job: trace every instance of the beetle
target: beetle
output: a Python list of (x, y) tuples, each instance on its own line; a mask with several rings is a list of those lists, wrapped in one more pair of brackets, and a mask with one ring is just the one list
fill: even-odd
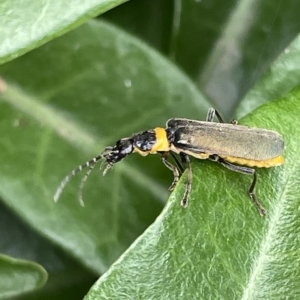
[[(57, 201), (68, 182), (79, 172), (88, 166), (88, 169), (81, 181), (79, 188), (79, 203), (84, 206), (82, 195), (84, 185), (89, 175), (98, 161), (103, 159), (100, 169), (105, 164), (103, 175), (117, 163), (132, 153), (138, 153), (143, 156), (159, 153), (161, 156), (161, 160), (165, 166), (173, 172), (174, 179), (168, 190), (173, 191), (179, 179), (180, 175), (184, 170), (182, 163), (186, 164), (187, 176), (185, 191), (181, 203), (182, 207), (187, 207), (192, 181), (192, 173), (190, 157), (194, 157), (198, 159), (207, 159), (219, 163), (230, 170), (244, 174), (253, 176), (252, 182), (248, 190), (249, 196), (257, 208), (261, 216), (266, 216), (266, 211), (257, 198), (254, 192), (257, 179), (256, 170), (252, 167), (265, 168), (278, 166), (284, 164), (284, 159), (282, 155), (284, 148), (284, 142), (281, 135), (277, 132), (264, 129), (238, 125), (236, 119), (229, 123), (225, 123), (217, 110), (210, 108), (208, 111), (206, 121), (202, 121), (179, 118), (173, 118), (168, 120), (166, 124), (166, 128), (159, 127), (135, 134), (129, 137), (118, 140), (114, 146), (108, 146), (100, 154), (73, 170), (63, 179), (54, 196), (54, 200)], [(169, 153), (173, 158), (176, 164), (176, 166), (167, 160)], [(214, 116), (216, 116), (219, 122), (213, 122)], [(175, 154), (179, 155), (181, 162), (179, 160)]]

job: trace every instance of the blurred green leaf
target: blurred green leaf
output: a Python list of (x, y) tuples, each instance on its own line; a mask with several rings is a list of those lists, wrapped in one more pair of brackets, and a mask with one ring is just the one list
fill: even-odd
[(286, 164), (278, 168), (258, 170), (257, 195), (268, 211), (268, 216), (264, 218), (260, 217), (246, 192), (251, 182), (251, 177), (232, 172), (215, 163), (204, 161), (193, 161), (193, 187), (189, 207), (185, 209), (180, 208), (180, 201), (184, 191), (185, 175), (181, 180), (159, 217), (100, 279), (93, 287), (85, 299), (232, 299), (298, 299), (300, 292), (300, 272), (299, 268), (300, 240), (300, 187), (297, 183), (300, 173), (300, 164), (297, 158), (300, 147), (299, 139), (295, 141), (295, 135), (300, 125), (298, 113), (294, 108), (300, 106), (300, 87), (283, 99), (264, 105), (243, 119), (240, 123), (276, 130), (283, 135), (286, 145), (284, 153)]
[[(13, 257), (28, 261), (33, 261), (44, 267), (48, 275), (48, 280), (41, 283), (39, 287), (45, 283), (42, 289), (34, 290), (30, 293), (26, 290), (19, 289), (17, 284), (11, 292), (17, 296), (13, 299), (24, 300), (37, 300), (41, 299), (45, 300), (49, 299), (63, 300), (68, 299), (77, 300), (82, 299), (96, 279), (95, 273), (89, 271), (69, 256), (68, 254), (64, 253), (49, 241), (42, 237), (27, 226), (1, 203), (0, 204), (0, 252)], [(11, 273), (3, 270), (1, 282), (11, 281)], [(18, 264), (12, 264), (10, 270), (14, 272), (18, 272)], [(24, 283), (27, 277), (32, 277), (31, 273), (24, 273)], [(0, 289), (0, 293), (6, 293), (6, 290)]]
[(270, 67), (266, 73), (248, 93), (239, 106), (236, 115), (239, 117), (243, 116), (246, 112), (250, 112), (257, 107), (262, 104), (275, 99), (284, 95), (300, 83), (300, 35), (298, 35), (296, 39), (292, 42)]
[(260, 0), (250, 1), (216, 1), (183, 1), (178, 12), (178, 35), (176, 41), (175, 57), (179, 65), (197, 80), (202, 90), (222, 109), (223, 115), (230, 116), (241, 99), (267, 69), (271, 63), (290, 43), (299, 33), (300, 29), (299, 16), (300, 2), (296, 0), (280, 1)]
[(50, 1), (33, 1), (29, 0), (17, 1), (3, 0), (0, 4), (0, 38), (1, 42), (0, 49), (0, 64), (4, 63), (25, 53), (45, 43), (50, 40), (63, 34), (80, 25), (89, 19), (114, 7), (128, 0), (96, 0), (82, 1), (78, 0), (64, 1), (58, 0)]
[(0, 299), (6, 299), (13, 296), (17, 295), (20, 293), (28, 292), (41, 287), (47, 280), (47, 272), (43, 268), (43, 267), (33, 262), (17, 259), (4, 255), (0, 254)]
[(296, 0), (281, 1), (259, 0), (250, 2), (246, 0), (238, 1), (234, 0), (228, 1), (213, 0), (205, 1), (163, 1), (133, 0), (106, 13), (101, 17), (115, 23), (143, 39), (167, 55), (187, 73), (210, 98), (214, 102), (213, 106), (219, 109), (225, 117), (230, 118), (238, 104), (248, 91), (269, 67), (272, 62), (290, 43), (299, 34), (300, 28), (298, 13), (300, 6), (300, 2)]
[(157, 0), (131, 0), (99, 16), (100, 19), (103, 19), (115, 24), (143, 40), (164, 54), (169, 55), (170, 53), (171, 42), (170, 40), (172, 36), (174, 12), (174, 0), (163, 0), (165, 1)]

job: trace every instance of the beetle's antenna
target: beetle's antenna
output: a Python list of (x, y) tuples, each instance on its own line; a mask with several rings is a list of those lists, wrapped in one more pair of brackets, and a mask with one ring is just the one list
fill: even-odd
[[(83, 186), (86, 179), (92, 170), (97, 161), (98, 161), (103, 158), (103, 154), (102, 153), (100, 154), (92, 159), (92, 160), (86, 162), (70, 172), (62, 181), (56, 191), (54, 197), (54, 201), (57, 202), (64, 189), (69, 181), (79, 172), (83, 169), (87, 167), (91, 167), (88, 171), (84, 178), (85, 179), (83, 183)], [(83, 199), (79, 200), (82, 206), (82, 200)], [(81, 184), (80, 187), (82, 184), (81, 182)]]
[(82, 179), (80, 183), (78, 194), (78, 199), (81, 206), (84, 206), (84, 203), (82, 195), (83, 189), (83, 188), (88, 177), (92, 171), (96, 163), (95, 161), (94, 163), (93, 163), (89, 165), (89, 169), (87, 171), (85, 175)]

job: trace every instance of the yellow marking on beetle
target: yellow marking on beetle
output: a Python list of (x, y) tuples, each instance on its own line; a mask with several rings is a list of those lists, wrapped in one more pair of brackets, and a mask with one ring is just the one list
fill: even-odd
[[(142, 151), (136, 147), (134, 145), (133, 149), (134, 148), (132, 152), (133, 153), (137, 153), (144, 157), (151, 153), (150, 151), (145, 152), (147, 151)], [(153, 154), (155, 154), (154, 152)]]
[(154, 154), (158, 152), (156, 151), (162, 151), (166, 152), (170, 151), (170, 144), (167, 138), (167, 134), (165, 128), (158, 127), (154, 129), (154, 130), (156, 138), (156, 143), (155, 143), (150, 151), (151, 154)]
[(241, 165), (245, 165), (250, 167), (267, 168), (278, 166), (284, 164), (284, 159), (282, 155), (281, 155), (274, 158), (266, 160), (261, 160), (261, 161), (245, 159), (241, 158), (231, 157), (225, 157), (219, 156), (221, 157), (225, 160), (231, 163), (235, 163)]

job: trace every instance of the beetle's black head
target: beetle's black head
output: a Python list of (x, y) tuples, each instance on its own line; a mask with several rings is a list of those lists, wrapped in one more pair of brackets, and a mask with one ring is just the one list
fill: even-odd
[(101, 155), (105, 160), (104, 162), (108, 163), (107, 164), (106, 168), (104, 170), (104, 175), (108, 169), (112, 168), (112, 166), (116, 163), (120, 161), (128, 155), (132, 153), (134, 149), (133, 144), (133, 140), (130, 138), (125, 138), (116, 142), (116, 145), (112, 147), (107, 147), (103, 152)]

